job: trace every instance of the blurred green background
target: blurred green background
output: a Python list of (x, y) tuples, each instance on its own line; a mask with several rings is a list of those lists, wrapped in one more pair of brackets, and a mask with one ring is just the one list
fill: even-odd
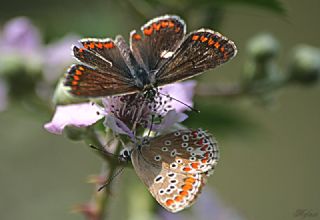
[[(257, 104), (248, 97), (233, 99), (195, 97), (196, 107), (202, 111), (200, 115), (192, 114), (186, 125), (193, 127), (206, 127), (214, 134), (220, 143), (221, 159), (215, 174), (210, 178), (209, 187), (213, 187), (225, 204), (234, 209), (246, 220), (270, 220), (303, 219), (295, 216), (296, 210), (303, 209), (318, 214), (308, 219), (320, 219), (320, 180), (319, 169), (320, 142), (319, 138), (320, 124), (320, 85), (306, 86), (294, 84), (276, 92), (276, 102), (267, 105)], [(286, 68), (292, 47), (298, 44), (306, 44), (320, 48), (319, 10), (320, 4), (319, 0), (283, 0), (279, 2), (286, 12), (281, 12), (281, 7), (272, 9), (234, 1), (235, 3), (212, 8), (212, 13), (217, 12), (212, 18), (218, 21), (211, 24), (202, 24), (202, 11), (209, 11), (205, 5), (194, 13), (182, 14), (184, 1), (175, 1), (170, 10), (165, 7), (147, 8), (154, 5), (153, 1), (146, 7), (142, 1), (125, 1), (118, 3), (111, 1), (46, 1), (34, 0), (24, 1), (13, 0), (0, 3), (0, 21), (2, 25), (8, 20), (17, 16), (27, 16), (40, 30), (45, 43), (55, 41), (69, 33), (74, 33), (84, 37), (113, 37), (117, 34), (121, 34), (127, 38), (130, 30), (139, 28), (148, 18), (166, 13), (177, 13), (187, 21), (189, 31), (204, 26), (217, 30), (236, 42), (239, 52), (234, 60), (210, 73), (204, 74), (196, 78), (201, 82), (212, 82), (239, 81), (247, 58), (246, 46), (250, 38), (261, 32), (271, 33), (280, 43), (280, 56), (276, 61), (281, 67)], [(84, 219), (81, 215), (69, 212), (73, 206), (87, 201), (94, 189), (86, 181), (88, 175), (99, 173), (102, 160), (81, 142), (72, 142), (65, 137), (53, 135), (43, 129), (43, 124), (51, 119), (51, 113), (27, 108), (18, 101), (13, 101), (8, 108), (0, 114), (0, 220), (19, 219)], [(129, 192), (132, 188), (148, 194), (144, 187), (131, 169), (127, 169), (122, 175), (116, 178), (111, 197), (111, 206), (107, 211), (108, 219), (135, 219), (129, 206), (132, 199)], [(146, 12), (137, 10), (144, 7)]]

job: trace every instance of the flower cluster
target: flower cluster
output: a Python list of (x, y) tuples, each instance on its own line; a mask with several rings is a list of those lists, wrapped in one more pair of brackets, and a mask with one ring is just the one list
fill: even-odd
[[(164, 86), (166, 87), (161, 88), (161, 96), (160, 94), (156, 96), (153, 102), (148, 102), (141, 94), (137, 94), (102, 98), (102, 106), (93, 102), (89, 102), (57, 106), (55, 113), (51, 121), (45, 124), (45, 129), (54, 134), (61, 134), (66, 126), (81, 127), (91, 126), (100, 120), (104, 118), (104, 124), (106, 128), (111, 128), (114, 133), (119, 134), (124, 134), (134, 139), (137, 131), (142, 134), (144, 129), (152, 127), (153, 130), (160, 131), (168, 130), (178, 123), (184, 121), (188, 116), (183, 112), (189, 108), (186, 106), (193, 106), (192, 99), (196, 82), (194, 81), (188, 81)], [(152, 116), (158, 123), (155, 121), (152, 122)], [(170, 97), (173, 97), (177, 100), (174, 100)]]
[(5, 110), (10, 100), (9, 98), (24, 97), (31, 94), (35, 94), (39, 97), (47, 100), (51, 93), (50, 88), (62, 75), (67, 65), (71, 64), (73, 59), (70, 53), (70, 45), (77, 42), (78, 36), (71, 34), (66, 36), (58, 41), (45, 45), (42, 43), (41, 36), (39, 29), (33, 25), (31, 21), (25, 17), (17, 17), (7, 22), (0, 32), (0, 47), (1, 51), (0, 58), (0, 111)]

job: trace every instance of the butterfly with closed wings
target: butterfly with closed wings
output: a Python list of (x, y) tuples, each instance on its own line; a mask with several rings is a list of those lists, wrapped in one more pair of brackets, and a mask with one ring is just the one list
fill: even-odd
[(208, 176), (212, 173), (219, 159), (219, 153), (217, 143), (211, 135), (201, 129), (193, 130), (178, 130), (174, 132), (151, 138), (146, 137), (142, 139), (141, 144), (138, 144), (129, 149), (122, 150), (120, 157), (124, 160), (131, 160), (135, 171), (144, 184), (147, 186), (149, 191), (158, 202), (162, 206), (170, 212), (178, 212), (192, 205), (200, 193), (202, 188), (205, 184)]
[(230, 60), (236, 55), (237, 51), (235, 44), (219, 33), (208, 29), (202, 29), (186, 34), (186, 26), (183, 20), (177, 16), (171, 15), (165, 15), (151, 20), (140, 28), (142, 32), (132, 31), (130, 35), (130, 47), (125, 41), (122, 36), (117, 36), (115, 40), (109, 38), (103, 39), (88, 38), (80, 40), (82, 47), (73, 46), (73, 55), (82, 63), (72, 65), (69, 69), (65, 79), (64, 84), (70, 88), (71, 94), (84, 97), (95, 97), (136, 93), (143, 92), (154, 94), (154, 91), (160, 86), (187, 79), (200, 74), (205, 71), (216, 67)]

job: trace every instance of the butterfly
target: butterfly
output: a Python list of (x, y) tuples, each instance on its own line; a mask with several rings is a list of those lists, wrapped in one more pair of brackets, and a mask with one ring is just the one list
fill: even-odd
[(213, 171), (219, 158), (219, 153), (217, 143), (211, 135), (201, 129), (195, 130), (180, 130), (167, 134), (151, 138), (144, 138), (136, 147), (129, 149), (123, 149), (120, 154), (121, 160), (131, 160), (135, 171), (144, 184), (147, 186), (149, 191), (159, 204), (169, 211), (174, 213), (182, 210), (192, 205), (200, 193), (202, 188), (205, 184), (208, 177)]
[(123, 37), (119, 35), (113, 40), (109, 38), (102, 39), (88, 38), (80, 40), (81, 47), (73, 46), (73, 51), (74, 57), (81, 63), (72, 65), (68, 70), (65, 78), (64, 85), (70, 87), (70, 93), (78, 96), (89, 97), (93, 97), (128, 94), (149, 91), (161, 86), (193, 77), (205, 71), (216, 67), (230, 60), (236, 55), (237, 51), (235, 44), (219, 33), (208, 29), (202, 29), (186, 34), (186, 26), (184, 21), (176, 15), (165, 15), (151, 20), (141, 27), (141, 32), (134, 30), (130, 33), (130, 47), (125, 41)]

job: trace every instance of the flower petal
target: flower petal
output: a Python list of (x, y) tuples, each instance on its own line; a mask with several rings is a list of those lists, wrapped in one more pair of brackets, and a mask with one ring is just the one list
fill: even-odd
[(133, 132), (128, 128), (126, 124), (121, 121), (121, 120), (117, 118), (112, 115), (108, 115), (106, 118), (105, 123), (104, 121), (105, 126), (110, 128), (114, 131), (113, 132), (121, 134), (125, 134), (128, 135), (133, 141), (135, 138)]
[(57, 106), (56, 110), (51, 122), (44, 124), (44, 128), (48, 131), (55, 134), (61, 134), (65, 126), (71, 125), (77, 127), (85, 127), (93, 124), (105, 116), (102, 113), (102, 109), (98, 106), (91, 103), (79, 103), (81, 104), (76, 104), (61, 106)]
[(163, 118), (161, 123), (157, 125), (153, 125), (152, 128), (152, 130), (159, 132), (161, 132), (167, 130), (173, 126), (174, 124), (179, 123), (187, 119), (188, 117), (189, 116), (185, 114), (180, 112), (176, 112), (175, 110), (170, 110)]
[(166, 94), (179, 101), (186, 104), (184, 105), (174, 100), (172, 100), (171, 104), (174, 109), (178, 112), (182, 112), (186, 110), (190, 110), (191, 109), (186, 106), (187, 105), (191, 107), (193, 107), (193, 103), (192, 99), (194, 94), (194, 89), (196, 85), (196, 81), (194, 80), (188, 80), (188, 81), (171, 84), (162, 87), (161, 93)]

